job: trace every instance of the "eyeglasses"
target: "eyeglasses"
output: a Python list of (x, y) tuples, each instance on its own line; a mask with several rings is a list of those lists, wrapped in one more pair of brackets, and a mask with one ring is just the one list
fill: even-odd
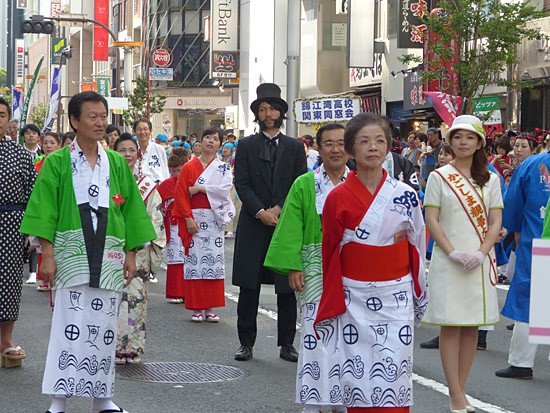
[(328, 140), (330, 141), (323, 142), (321, 146), (327, 149), (331, 150), (335, 148), (336, 145), (339, 149), (343, 149), (344, 147), (344, 140), (335, 142)]

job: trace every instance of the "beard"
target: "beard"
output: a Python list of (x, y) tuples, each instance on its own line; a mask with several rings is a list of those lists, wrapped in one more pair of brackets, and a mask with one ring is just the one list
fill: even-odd
[[(279, 129), (281, 128), (283, 123), (283, 119), (280, 117), (274, 120), (274, 128)], [(261, 131), (266, 131), (264, 130), (268, 129), (265, 123), (265, 122), (258, 120), (258, 123)]]

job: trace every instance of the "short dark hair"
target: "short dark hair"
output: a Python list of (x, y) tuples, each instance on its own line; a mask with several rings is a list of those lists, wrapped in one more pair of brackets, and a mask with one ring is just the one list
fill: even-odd
[(120, 135), (119, 139), (123, 137), (125, 138), (123, 139), (127, 139), (129, 137), (133, 139), (133, 135), (132, 134), (128, 132), (125, 132)]
[(209, 135), (218, 134), (220, 142), (220, 147), (223, 141), (223, 131), (219, 128), (214, 126), (206, 129), (202, 132), (202, 135), (200, 140), (201, 144), (205, 136)]
[(38, 135), (42, 134), (41, 133), (41, 131), (36, 124), (27, 124), (21, 129), (20, 136), (23, 137), (27, 131), (32, 131), (39, 134)]
[(121, 135), (121, 131), (120, 130), (117, 126), (113, 124), (109, 124), (106, 129), (106, 134), (109, 134), (115, 131), (117, 132), (119, 136)]
[(141, 118), (139, 119), (138, 119), (133, 123), (132, 130), (135, 131), (139, 123), (146, 123), (151, 131), (152, 129), (152, 125), (151, 121), (145, 118)]
[(501, 148), (505, 150), (506, 154), (508, 154), (513, 149), (510, 143), (510, 137), (506, 135), (504, 135), (497, 141), (496, 146), (496, 148)]
[(392, 141), (392, 136), (390, 126), (388, 120), (386, 118), (374, 113), (364, 112), (365, 113), (360, 113), (352, 118), (347, 124), (345, 128), (344, 139), (344, 144), (345, 150), (350, 156), (354, 156), (354, 146), (357, 134), (364, 126), (373, 125), (379, 126), (383, 130), (387, 143), (387, 151), (390, 152)]
[(122, 142), (129, 141), (131, 141), (136, 147), (136, 149), (138, 149), (138, 145), (137, 141), (133, 139), (133, 137), (129, 134), (122, 134), (116, 141), (114, 145), (113, 150), (118, 151), (118, 148)]
[(74, 140), (76, 136), (75, 132), (71, 131), (69, 131), (64, 134), (62, 134), (61, 141), (61, 145), (64, 146), (66, 140), (69, 139), (70, 139), (71, 142), (74, 141)]
[(104, 106), (106, 111), (108, 112), (108, 104), (105, 98), (101, 95), (95, 92), (91, 91), (84, 92), (78, 93), (71, 98), (68, 105), (68, 109), (69, 121), (71, 128), (76, 131), (70, 120), (71, 116), (79, 120), (80, 120), (81, 113), (83, 104), (89, 102), (101, 102)]
[(343, 124), (339, 123), (330, 123), (323, 126), (317, 131), (315, 139), (317, 144), (319, 147), (321, 146), (322, 136), (325, 131), (327, 131), (339, 129), (345, 130), (345, 128)]
[(7, 100), (4, 97), (0, 96), (0, 105), (4, 105), (6, 108), (8, 115), (8, 120), (11, 120), (11, 106)]
[(179, 147), (180, 148), (177, 147), (172, 149), (172, 153), (168, 158), (168, 167), (175, 168), (184, 165), (187, 161), (188, 157), (188, 153), (187, 149)]

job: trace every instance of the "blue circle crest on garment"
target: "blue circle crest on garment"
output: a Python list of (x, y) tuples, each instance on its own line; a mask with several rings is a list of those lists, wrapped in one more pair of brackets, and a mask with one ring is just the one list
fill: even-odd
[(305, 335), (303, 340), (304, 342), (304, 348), (308, 350), (313, 350), (315, 349), (317, 345), (317, 341), (314, 335), (308, 334), (309, 335)]
[(358, 342), (359, 336), (357, 328), (352, 324), (347, 324), (343, 329), (343, 334), (344, 340), (347, 344), (352, 345)]
[(208, 224), (205, 222), (200, 222), (199, 227), (200, 229), (204, 230), (208, 229)]
[(106, 345), (110, 345), (114, 340), (115, 335), (114, 334), (113, 330), (107, 330), (104, 334), (103, 340)]
[(99, 194), (99, 187), (96, 185), (91, 185), (88, 190), (88, 194), (92, 197), (97, 197)]
[(92, 309), (96, 311), (98, 311), (102, 309), (103, 307), (103, 302), (101, 299), (97, 298), (96, 298), (92, 300), (91, 305)]
[(68, 340), (73, 341), (77, 340), (80, 336), (80, 332), (79, 327), (73, 324), (70, 324), (66, 326), (65, 331), (65, 336)]
[(382, 301), (377, 297), (371, 297), (366, 300), (366, 305), (368, 309), (376, 312), (381, 310), (383, 307)]
[(399, 338), (401, 342), (405, 345), (411, 345), (413, 336), (411, 327), (409, 325), (405, 325), (400, 329), (399, 334)]
[(219, 248), (223, 246), (223, 239), (221, 237), (217, 237), (215, 240), (215, 246)]

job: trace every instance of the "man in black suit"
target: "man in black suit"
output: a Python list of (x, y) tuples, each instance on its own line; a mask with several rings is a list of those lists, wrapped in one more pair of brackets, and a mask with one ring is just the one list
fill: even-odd
[(260, 127), (260, 133), (240, 139), (234, 166), (234, 179), (236, 190), (242, 202), (242, 209), (239, 219), (234, 251), (233, 284), (240, 287), (237, 314), (237, 328), (241, 346), (234, 355), (236, 360), (245, 361), (251, 359), (257, 333), (257, 314), (261, 284), (274, 284), (277, 297), (278, 319), (278, 334), (277, 345), (281, 347), (280, 357), (288, 361), (297, 362), (298, 354), (293, 346), (296, 329), (297, 307), (294, 292), (289, 288), (288, 277), (274, 273), (263, 266), (265, 256), (286, 197), (295, 179), (307, 171), (306, 155), (302, 142), (284, 135), (279, 132), (289, 106), (280, 96), (282, 90), (274, 83), (265, 83), (257, 87), (257, 98), (250, 106)]

